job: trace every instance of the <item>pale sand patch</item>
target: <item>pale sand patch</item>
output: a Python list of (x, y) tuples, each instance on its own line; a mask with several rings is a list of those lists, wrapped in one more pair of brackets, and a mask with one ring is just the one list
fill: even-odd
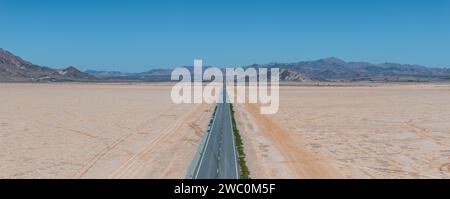
[(171, 85), (163, 84), (0, 84), (0, 178), (183, 178), (193, 157), (200, 139), (210, 117), (211, 105), (173, 104), (170, 99)]
[(277, 114), (266, 116), (260, 115), (258, 106), (237, 105), (238, 117), (246, 148), (251, 176), (255, 178), (328, 178), (342, 177), (347, 178), (450, 178), (449, 164), (450, 160), (450, 84), (434, 85), (427, 84), (417, 85), (403, 85), (379, 84), (374, 87), (370, 86), (301, 87), (297, 86), (282, 86), (280, 92), (280, 110)]

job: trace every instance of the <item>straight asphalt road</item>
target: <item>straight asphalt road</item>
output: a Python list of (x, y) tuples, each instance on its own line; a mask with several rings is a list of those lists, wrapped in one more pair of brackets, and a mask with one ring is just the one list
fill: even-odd
[(233, 133), (232, 127), (230, 105), (226, 100), (227, 96), (226, 87), (224, 86), (222, 91), (223, 103), (218, 103), (216, 113), (214, 117), (210, 132), (206, 135), (207, 137), (198, 163), (194, 171), (194, 179), (239, 179), (239, 171), (238, 167), (235, 140)]

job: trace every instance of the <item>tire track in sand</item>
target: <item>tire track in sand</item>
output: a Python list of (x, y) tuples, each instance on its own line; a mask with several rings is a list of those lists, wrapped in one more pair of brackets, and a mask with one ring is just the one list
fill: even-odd
[(150, 142), (137, 153), (132, 156), (119, 167), (111, 173), (108, 178), (118, 179), (116, 178), (132, 178), (140, 172), (147, 162), (144, 157), (150, 153), (154, 152), (156, 146), (158, 146), (158, 143), (165, 143), (177, 133), (180, 133), (183, 129), (188, 127), (189, 123), (189, 119), (195, 118), (197, 114), (201, 113), (202, 107), (201, 105), (195, 105), (195, 107), (180, 118), (173, 124), (161, 131), (157, 137)]

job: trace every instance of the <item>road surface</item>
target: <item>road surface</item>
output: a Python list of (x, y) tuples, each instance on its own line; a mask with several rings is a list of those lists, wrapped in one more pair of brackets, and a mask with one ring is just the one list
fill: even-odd
[(225, 86), (224, 86), (222, 91), (223, 103), (218, 103), (216, 112), (212, 124), (210, 132), (206, 136), (206, 141), (202, 149), (198, 163), (194, 168), (193, 179), (239, 179), (239, 171), (237, 161), (237, 156), (235, 144), (235, 140), (232, 129), (230, 105), (226, 102), (227, 94)]

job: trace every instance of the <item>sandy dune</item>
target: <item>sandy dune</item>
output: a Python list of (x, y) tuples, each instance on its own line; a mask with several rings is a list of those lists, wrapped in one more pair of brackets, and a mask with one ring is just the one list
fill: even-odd
[(375, 86), (335, 86), (331, 87), (295, 86), (283, 86), (280, 90), (280, 110), (277, 114), (265, 116), (259, 114), (258, 105), (238, 105), (237, 111), (241, 130), (244, 138), (252, 178), (450, 178), (450, 85), (377, 85)]
[(170, 85), (156, 84), (136, 84), (132, 85), (108, 84), (0, 84), (0, 178), (183, 178), (196, 150), (202, 132), (210, 116), (211, 105), (173, 104), (170, 99)]

